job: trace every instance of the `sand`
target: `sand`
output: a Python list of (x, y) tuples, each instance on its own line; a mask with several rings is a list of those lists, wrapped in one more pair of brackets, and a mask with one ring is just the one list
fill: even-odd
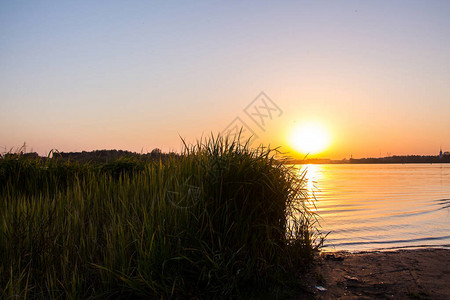
[[(450, 299), (450, 249), (420, 249), (416, 250), (407, 250), (353, 253), (345, 252), (324, 252), (319, 255), (307, 279), (307, 293), (299, 298), (324, 299)], [(327, 289), (321, 291), (321, 287)]]

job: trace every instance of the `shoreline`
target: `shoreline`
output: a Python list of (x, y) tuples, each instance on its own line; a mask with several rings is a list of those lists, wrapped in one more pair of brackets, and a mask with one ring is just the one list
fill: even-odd
[(307, 298), (312, 299), (450, 299), (450, 248), (433, 247), (432, 248), (402, 249), (382, 251), (378, 250), (373, 251), (351, 252), (345, 251), (321, 252), (316, 258), (310, 271), (303, 279), (306, 283), (306, 294), (297, 299)]
[(428, 245), (406, 246), (393, 247), (383, 248), (378, 248), (359, 250), (351, 250), (339, 249), (335, 250), (331, 249), (333, 247), (324, 247), (321, 253), (340, 253), (359, 254), (363, 253), (384, 252), (391, 252), (407, 250), (415, 250), (438, 249), (446, 249), (450, 250), (450, 244), (445, 244), (447, 245)]

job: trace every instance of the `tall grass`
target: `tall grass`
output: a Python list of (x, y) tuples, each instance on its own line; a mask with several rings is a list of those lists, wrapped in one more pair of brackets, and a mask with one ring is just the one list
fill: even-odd
[(275, 152), (262, 147), (255, 149), (219, 136), (189, 146), (181, 157), (160, 161), (143, 162), (120, 160), (109, 165), (97, 166), (52, 160), (26, 160), (14, 154), (0, 160), (0, 297), (85, 299), (90, 298), (243, 298), (256, 295), (258, 291), (274, 292), (296, 278), (296, 271), (307, 264), (321, 243), (314, 226), (314, 217), (305, 204), (307, 197), (303, 178), (274, 157)]

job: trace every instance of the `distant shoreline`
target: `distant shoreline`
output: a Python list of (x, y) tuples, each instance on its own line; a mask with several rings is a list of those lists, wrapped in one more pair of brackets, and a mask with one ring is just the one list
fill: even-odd
[[(325, 158), (289, 159), (285, 160), (285, 164), (425, 164), (450, 163), (450, 153), (446, 151), (442, 157), (437, 155), (433, 156), (408, 155), (406, 156), (395, 156), (375, 158), (355, 158), (336, 160)], [(156, 148), (147, 153), (139, 153), (121, 150), (100, 150), (76, 152), (53, 152), (53, 157), (57, 157), (59, 159), (76, 161), (81, 162), (105, 162), (121, 158), (122, 157), (131, 157), (141, 159), (164, 159), (170, 157), (177, 157), (183, 155), (174, 152), (164, 153), (160, 149)], [(28, 153), (19, 153), (23, 158), (40, 159), (48, 159), (48, 157), (39, 156), (39, 154), (34, 152), (30, 152)], [(0, 155), (0, 157), (9, 155), (7, 154)]]
[(353, 158), (340, 160), (324, 159), (296, 159), (288, 160), (286, 164), (425, 164), (433, 164), (450, 163), (450, 156), (445, 156), (441, 157), (437, 156), (391, 156), (393, 157), (371, 158), (365, 158), (355, 159)]

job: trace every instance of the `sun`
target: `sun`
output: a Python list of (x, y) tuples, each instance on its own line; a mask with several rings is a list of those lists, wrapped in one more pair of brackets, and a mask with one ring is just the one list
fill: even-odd
[(293, 148), (299, 152), (303, 154), (318, 154), (324, 151), (328, 147), (330, 143), (330, 139), (329, 135), (324, 127), (317, 123), (305, 123), (296, 128), (292, 131), (290, 139), (290, 143)]

